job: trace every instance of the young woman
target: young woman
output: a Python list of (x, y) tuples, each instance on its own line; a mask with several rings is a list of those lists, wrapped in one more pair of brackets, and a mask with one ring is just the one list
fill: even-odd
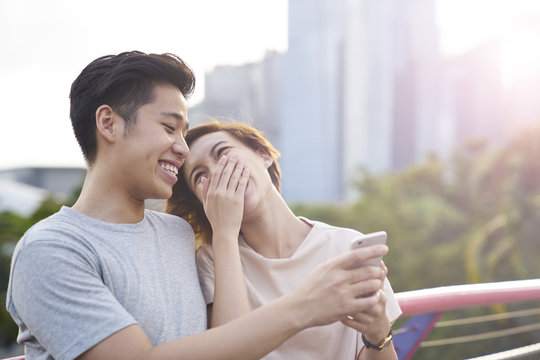
[[(280, 154), (263, 135), (251, 126), (240, 123), (215, 122), (198, 126), (188, 131), (186, 138), (190, 151), (167, 205), (167, 212), (185, 218), (203, 242), (197, 253), (198, 272), (205, 299), (211, 311), (210, 326), (214, 327), (226, 323), (291, 291), (319, 264), (350, 251), (351, 240), (361, 234), (354, 230), (335, 227), (293, 215), (280, 193), (280, 169), (277, 160)], [(386, 276), (387, 268), (382, 265), (364, 267), (357, 280), (358, 301), (363, 303), (363, 311), (348, 316), (338, 323), (308, 329), (298, 333), (264, 359), (397, 359), (391, 340), (391, 325), (399, 316), (401, 312)], [(359, 250), (369, 252), (368, 257), (386, 253), (386, 246), (381, 245)]]

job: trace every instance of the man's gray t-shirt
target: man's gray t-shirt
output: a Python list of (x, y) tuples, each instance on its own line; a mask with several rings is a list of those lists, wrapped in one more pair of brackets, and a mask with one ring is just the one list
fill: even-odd
[(26, 359), (73, 359), (104, 339), (131, 324), (139, 324), (154, 345), (201, 332), (207, 328), (206, 307), (198, 280), (195, 262), (195, 241), (192, 229), (184, 220), (172, 215), (146, 210), (143, 221), (135, 224), (115, 224), (97, 220), (83, 215), (68, 207), (63, 207), (59, 212), (33, 226), (18, 243), (13, 258), (7, 297), (7, 308), (19, 326), (18, 342), (25, 343)]

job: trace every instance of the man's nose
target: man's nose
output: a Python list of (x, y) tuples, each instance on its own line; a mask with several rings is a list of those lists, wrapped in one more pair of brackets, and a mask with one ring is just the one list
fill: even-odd
[(179, 136), (172, 146), (172, 151), (176, 154), (177, 154), (184, 158), (187, 157), (189, 153), (189, 149), (185, 140), (183, 136)]

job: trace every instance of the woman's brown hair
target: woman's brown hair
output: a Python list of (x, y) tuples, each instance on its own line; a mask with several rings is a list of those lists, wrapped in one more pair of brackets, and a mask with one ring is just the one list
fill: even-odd
[[(280, 155), (279, 151), (268, 141), (260, 131), (249, 125), (238, 122), (231, 122), (216, 121), (197, 126), (188, 131), (186, 137), (186, 142), (189, 148), (198, 139), (203, 136), (211, 133), (223, 131), (231, 135), (250, 148), (255, 151), (261, 150), (266, 152), (272, 159), (272, 163), (268, 170), (272, 182), (278, 191), (280, 191), (281, 172), (277, 160)], [(207, 244), (211, 244), (212, 234), (212, 228), (205, 214), (202, 204), (187, 184), (182, 168), (178, 175), (178, 181), (173, 188), (173, 194), (167, 202), (166, 208), (166, 212), (183, 218), (190, 224), (194, 231), (197, 238)]]

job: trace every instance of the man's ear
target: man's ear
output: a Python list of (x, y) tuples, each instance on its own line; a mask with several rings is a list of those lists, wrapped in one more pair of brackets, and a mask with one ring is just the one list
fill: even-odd
[(267, 169), (272, 165), (273, 161), (272, 157), (270, 155), (266, 150), (262, 149), (259, 149), (255, 152), (263, 159), (264, 163), (264, 164)]
[(101, 105), (96, 111), (96, 127), (99, 134), (105, 139), (110, 142), (114, 142), (115, 138), (118, 134), (119, 118), (115, 111), (108, 105)]

